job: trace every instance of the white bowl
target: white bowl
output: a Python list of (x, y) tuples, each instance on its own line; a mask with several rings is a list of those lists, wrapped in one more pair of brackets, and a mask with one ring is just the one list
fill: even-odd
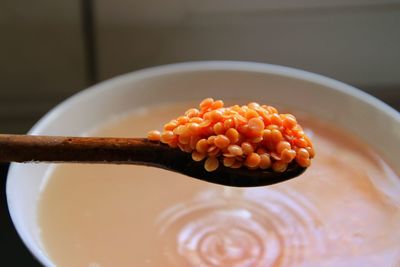
[[(29, 134), (58, 135), (80, 135), (112, 117), (136, 108), (154, 104), (191, 100), (197, 101), (210, 96), (223, 99), (230, 98), (246, 100), (251, 99), (262, 103), (283, 104), (292, 108), (310, 113), (341, 126), (361, 137), (379, 152), (397, 172), (400, 172), (400, 158), (398, 152), (400, 141), (400, 114), (375, 98), (343, 83), (315, 74), (290, 68), (273, 65), (245, 62), (214, 61), (210, 62), (197, 62), (176, 64), (151, 68), (126, 74), (99, 84), (79, 93), (62, 103), (52, 110), (37, 123)], [(50, 164), (12, 164), (9, 171), (6, 190), (9, 209), (14, 224), (24, 243), (43, 265), (54, 267), (40, 241), (36, 213), (38, 197), (43, 186)], [(397, 181), (393, 181), (393, 192), (387, 192), (394, 194), (400, 190)]]

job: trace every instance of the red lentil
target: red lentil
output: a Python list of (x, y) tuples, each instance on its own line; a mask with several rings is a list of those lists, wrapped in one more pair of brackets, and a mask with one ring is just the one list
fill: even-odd
[(176, 135), (171, 131), (164, 131), (161, 135), (160, 140), (161, 142), (166, 143), (171, 143), (176, 137)]
[(196, 150), (201, 153), (203, 153), (207, 152), (209, 145), (206, 139), (202, 139), (198, 141), (196, 145)]
[(224, 101), (207, 98), (199, 104), (199, 109), (195, 108), (188, 109), (185, 114), (165, 124), (162, 132), (156, 131), (150, 131), (147, 138), (151, 141), (158, 141), (180, 149), (191, 154), (194, 161), (201, 161), (205, 159), (204, 166), (207, 171), (215, 171), (222, 163), (225, 167), (238, 168), (245, 166), (250, 169), (266, 169), (271, 168), (275, 172), (284, 172), (290, 163), (295, 162), (303, 167), (308, 167), (315, 153), (311, 140), (306, 135), (294, 116), (290, 114), (279, 114), (277, 109), (271, 106), (263, 105), (253, 102), (242, 106), (236, 105), (229, 107), (224, 107)]
[(195, 161), (199, 161), (203, 160), (206, 156), (206, 154), (198, 152), (199, 151), (193, 151), (192, 154), (192, 159)]
[(272, 165), (272, 169), (276, 172), (284, 172), (287, 168), (288, 164), (282, 161), (275, 161)]
[(254, 152), (254, 148), (253, 147), (249, 142), (243, 142), (241, 145), (242, 150), (245, 155), (248, 155)]
[(215, 133), (216, 134), (218, 135), (226, 133), (225, 132), (225, 128), (223, 123), (221, 122), (216, 122), (218, 123), (214, 124), (213, 129)]
[(151, 130), (148, 134), (148, 139), (151, 141), (160, 141), (161, 137), (161, 133), (159, 131), (153, 130), (152, 132)]
[(281, 154), (283, 150), (287, 149), (291, 149), (291, 146), (289, 142), (285, 141), (281, 141), (277, 144), (276, 148), (276, 152), (279, 154)]
[(294, 150), (290, 149), (284, 149), (280, 155), (281, 156), (281, 160), (286, 163), (290, 163), (296, 156), (296, 152)]
[(271, 160), (269, 156), (267, 156), (269, 155), (265, 153), (260, 155), (260, 162), (259, 167), (262, 169), (266, 169), (270, 167), (271, 165)]
[(238, 161), (237, 161), (230, 167), (233, 168), (241, 168), (242, 166), (242, 162)]
[(235, 158), (230, 157), (226, 157), (223, 159), (223, 163), (225, 167), (231, 167), (235, 162)]
[(229, 146), (230, 142), (229, 138), (224, 135), (221, 135), (221, 134), (216, 137), (214, 142), (217, 147), (221, 149), (226, 148)]
[(225, 134), (228, 138), (230, 140), (231, 144), (234, 144), (238, 142), (239, 140), (239, 132), (235, 129), (233, 128), (229, 128), (226, 132)]
[(200, 113), (198, 109), (194, 108), (192, 108), (188, 110), (185, 112), (186, 113), (184, 114), (190, 118), (192, 118), (198, 116), (199, 112)]
[(219, 165), (219, 161), (214, 157), (208, 157), (206, 161), (205, 162), (205, 169), (209, 172), (211, 172), (217, 169)]
[(251, 168), (254, 168), (259, 166), (261, 159), (259, 154), (255, 153), (252, 153), (247, 156), (245, 161), (245, 165)]

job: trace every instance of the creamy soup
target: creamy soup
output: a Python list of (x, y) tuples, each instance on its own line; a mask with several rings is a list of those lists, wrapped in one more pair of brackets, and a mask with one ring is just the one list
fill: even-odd
[[(142, 266), (165, 267), (169, 266), (200, 267), (216, 266), (229, 267), (302, 266), (399, 266), (400, 262), (400, 193), (399, 178), (379, 156), (353, 137), (321, 121), (305, 116), (297, 116), (313, 141), (317, 154), (310, 168), (300, 177), (277, 185), (254, 188), (230, 188), (208, 183), (163, 170), (140, 166), (87, 165), (60, 164), (53, 167), (40, 198), (38, 216), (42, 243), (50, 258), (59, 266), (93, 267), (108, 266)], [(89, 134), (96, 136), (135, 137), (146, 136), (147, 130), (159, 128), (167, 121), (185, 111), (190, 105), (172, 105), (152, 109), (151, 116), (147, 110), (141, 110), (109, 122)]]

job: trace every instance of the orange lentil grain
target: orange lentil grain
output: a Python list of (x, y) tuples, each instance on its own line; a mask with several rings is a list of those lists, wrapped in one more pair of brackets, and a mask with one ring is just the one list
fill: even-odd
[(302, 128), (298, 125), (297, 125), (293, 127), (292, 130), (293, 136), (296, 137), (300, 138), (304, 136), (305, 133), (304, 132)]
[(266, 108), (269, 112), (269, 113), (273, 114), (274, 113), (278, 113), (277, 109), (271, 106), (267, 106)]
[(191, 135), (189, 144), (192, 149), (196, 149), (196, 146), (198, 142), (200, 139), (200, 137), (198, 136), (192, 136)]
[(238, 142), (239, 140), (239, 132), (234, 128), (229, 128), (226, 132), (225, 134), (228, 138), (229, 139), (231, 144), (234, 144)]
[(187, 126), (187, 127), (191, 135), (197, 135), (200, 131), (201, 128), (200, 127), (198, 123), (193, 123), (195, 122), (191, 123)]
[(160, 141), (172, 147), (177, 147), (186, 152), (191, 153), (193, 160), (198, 161), (206, 159), (204, 166), (207, 171), (212, 171), (218, 168), (220, 163), (227, 167), (238, 168), (244, 165), (251, 170), (259, 168), (264, 169), (272, 168), (276, 172), (285, 171), (289, 163), (295, 160), (300, 166), (307, 167), (311, 164), (311, 159), (316, 155), (311, 141), (306, 135), (294, 116), (290, 114), (279, 114), (277, 109), (271, 106), (251, 102), (246, 105), (225, 107), (223, 101), (206, 98), (199, 104), (199, 108), (190, 108), (181, 116), (165, 124), (162, 132), (152, 131), (148, 133), (148, 139), (152, 141)]
[(294, 142), (295, 146), (302, 148), (304, 148), (308, 146), (308, 142), (303, 138), (297, 138), (299, 139), (295, 139)]
[(280, 154), (279, 156), (276, 152), (271, 152), (270, 155), (270, 157), (274, 160), (278, 161), (281, 160)]
[(231, 118), (228, 119), (224, 121), (224, 125), (225, 129), (235, 128), (233, 127), (235, 127), (235, 123), (233, 119)]
[(166, 130), (174, 130), (178, 125), (179, 124), (175, 121), (172, 121), (164, 125), (163, 129)]
[(251, 143), (256, 144), (261, 143), (259, 142), (263, 141), (263, 137), (262, 136), (259, 136), (255, 137), (251, 139)]
[(201, 124), (204, 120), (202, 118), (198, 117), (194, 117), (190, 118), (189, 122), (191, 122)]
[(206, 156), (206, 154), (198, 152), (199, 151), (193, 151), (192, 154), (192, 159), (195, 161), (199, 161), (203, 160)]
[(223, 165), (226, 167), (231, 167), (235, 162), (235, 158), (229, 157), (225, 157), (223, 160)]
[(242, 111), (241, 107), (239, 105), (235, 105), (231, 107), (231, 110), (237, 112)]
[(274, 128), (271, 132), (271, 141), (276, 144), (278, 144), (281, 140), (282, 142), (283, 138), (282, 134), (279, 130), (275, 129)]
[(210, 119), (215, 122), (222, 120), (222, 115), (221, 111), (215, 110), (213, 111), (211, 111), (210, 114)]
[(172, 148), (177, 148), (178, 146), (178, 141), (176, 137), (175, 139), (168, 143), (168, 145)]
[(270, 116), (270, 120), (272, 124), (278, 126), (282, 126), (282, 120), (278, 114), (276, 113), (275, 113)]
[(269, 156), (267, 156), (269, 155), (265, 153), (260, 155), (260, 162), (259, 167), (262, 169), (266, 169), (270, 167), (271, 165), (271, 160)]
[(221, 122), (216, 122), (218, 123), (214, 124), (213, 129), (215, 133), (215, 134), (219, 135), (220, 134), (224, 134), (225, 132), (225, 128), (223, 123)]
[(258, 118), (251, 118), (248, 122), (248, 126), (251, 132), (261, 133), (258, 135), (262, 135), (262, 133), (264, 129), (264, 124), (263, 120), (257, 117)]
[(200, 112), (199, 110), (195, 108), (190, 108), (192, 109), (187, 110), (185, 113), (186, 116), (190, 118), (192, 118), (198, 116)]
[(229, 145), (228, 148), (229, 153), (236, 156), (241, 156), (243, 155), (243, 151), (241, 147), (237, 145)]
[(281, 155), (281, 160), (286, 163), (290, 163), (296, 156), (296, 151), (295, 151), (291, 149), (284, 149), (281, 154), (280, 157)]
[(240, 133), (245, 135), (248, 134), (249, 130), (248, 124), (242, 124), (244, 125), (240, 125), (237, 129), (239, 132)]
[(314, 158), (315, 156), (315, 151), (313, 147), (306, 147), (305, 149), (307, 150), (310, 156), (310, 158)]
[(153, 130), (153, 131), (148, 132), (147, 138), (151, 141), (160, 141), (161, 137), (161, 133), (158, 131), (157, 130)]
[(163, 131), (160, 138), (161, 142), (166, 143), (168, 143), (174, 140), (175, 137), (176, 139), (176, 135), (171, 131)]
[(214, 145), (215, 140), (216, 136), (214, 135), (212, 135), (208, 137), (207, 142), (209, 145)]
[(193, 151), (192, 150), (189, 145), (190, 144), (183, 144), (179, 142), (177, 144), (178, 146), (181, 150), (189, 153)]
[(263, 132), (262, 137), (263, 135), (263, 140), (271, 140), (271, 136), (272, 132), (270, 129), (264, 129)]
[(181, 116), (177, 118), (177, 120), (178, 124), (182, 125), (187, 123), (188, 121), (189, 123), (189, 117), (185, 116)]
[(236, 169), (238, 168), (241, 168), (243, 164), (243, 163), (239, 161), (235, 161), (235, 163), (230, 167)]
[(305, 167), (305, 168), (310, 166), (311, 162), (309, 158), (299, 158), (295, 160), (297, 161), (297, 162), (301, 167)]
[(283, 121), (283, 125), (285, 128), (292, 129), (297, 123), (296, 118), (293, 116), (289, 114), (286, 114), (284, 117)]
[(219, 166), (219, 161), (215, 158), (217, 157), (208, 157), (205, 162), (204, 168), (205, 166), (206, 171), (211, 172), (216, 170)]
[(209, 120), (203, 120), (199, 125), (200, 128), (204, 128), (209, 126), (213, 123)]
[(211, 117), (211, 112), (206, 112), (205, 114), (204, 112), (203, 118), (204, 120), (209, 121), (210, 121), (210, 124), (212, 122)]
[(260, 107), (261, 106), (257, 103), (255, 102), (251, 102), (247, 104), (248, 107), (252, 109), (256, 109)]
[(253, 118), (258, 118), (259, 116), (259, 115), (255, 110), (251, 109), (247, 110), (245, 113), (245, 117), (247, 120), (251, 120)]
[(277, 144), (276, 148), (276, 152), (279, 154), (281, 154), (283, 150), (287, 149), (291, 149), (291, 146), (289, 142), (285, 141), (281, 141)]
[(214, 145), (212, 145), (210, 146), (209, 147), (207, 150), (208, 153), (212, 152), (218, 148)]
[(220, 155), (221, 150), (218, 148), (213, 149), (212, 151), (208, 152), (208, 156), (211, 157), (216, 157), (219, 153)]
[(255, 153), (251, 153), (246, 157), (245, 164), (247, 167), (254, 168), (259, 166), (261, 159), (259, 154)]
[(200, 132), (202, 134), (206, 136), (210, 136), (214, 134), (214, 131), (212, 126), (208, 126), (203, 128), (202, 128)]
[(218, 109), (223, 107), (224, 105), (223, 101), (219, 100), (216, 101), (211, 104), (211, 108), (214, 109)]
[(182, 144), (186, 145), (190, 143), (190, 139), (191, 137), (189, 136), (181, 135), (179, 136), (178, 137), (178, 142)]
[(243, 153), (243, 154), (248, 155), (254, 152), (254, 149), (252, 145), (248, 142), (243, 142), (241, 145), (241, 146)]
[(301, 148), (297, 150), (297, 158), (309, 158), (310, 156), (308, 150), (304, 148)]
[(174, 129), (173, 132), (174, 134), (178, 135), (182, 135), (188, 133), (188, 130), (186, 126), (184, 125), (180, 125)]
[(262, 147), (261, 147), (257, 149), (256, 152), (257, 153), (261, 155), (267, 153), (266, 149)]
[(207, 98), (202, 101), (201, 102), (199, 105), (200, 109), (202, 110), (206, 109), (210, 107), (214, 101), (214, 99), (212, 98)]
[(271, 124), (272, 125), (268, 125), (267, 128), (267, 129), (272, 131), (273, 130), (279, 130), (279, 127), (277, 125)]
[(230, 142), (229, 138), (224, 135), (220, 135), (222, 134), (218, 135), (215, 139), (214, 142), (217, 147), (221, 149), (226, 148), (229, 146)]
[(201, 153), (206, 153), (209, 147), (209, 145), (206, 139), (202, 139), (198, 141), (196, 145), (196, 150)]
[(282, 161), (275, 161), (272, 165), (272, 169), (276, 172), (284, 172), (287, 168), (288, 164)]
[(303, 137), (306, 141), (308, 145), (308, 146), (312, 147), (313, 146), (311, 141), (309, 137), (305, 135), (303, 135)]

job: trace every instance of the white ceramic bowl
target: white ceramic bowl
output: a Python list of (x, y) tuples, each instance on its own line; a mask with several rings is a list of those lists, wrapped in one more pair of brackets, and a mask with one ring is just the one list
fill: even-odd
[[(126, 74), (94, 86), (68, 99), (52, 110), (37, 123), (29, 134), (60, 135), (79, 135), (112, 117), (139, 107), (160, 103), (193, 100), (198, 101), (205, 97), (240, 99), (246, 100), (251, 99), (262, 103), (283, 104), (297, 110), (304, 111), (333, 122), (362, 137), (382, 155), (396, 171), (400, 173), (400, 159), (398, 150), (400, 142), (400, 114), (377, 99), (343, 83), (315, 74), (290, 68), (273, 65), (244, 62), (203, 62), (183, 63), (151, 68)], [(19, 234), (30, 251), (46, 266), (54, 266), (40, 242), (36, 213), (38, 197), (43, 186), (49, 166), (45, 164), (12, 164), (8, 175), (7, 186), (7, 200), (12, 219)], [(393, 181), (393, 194), (399, 192), (398, 181)]]

